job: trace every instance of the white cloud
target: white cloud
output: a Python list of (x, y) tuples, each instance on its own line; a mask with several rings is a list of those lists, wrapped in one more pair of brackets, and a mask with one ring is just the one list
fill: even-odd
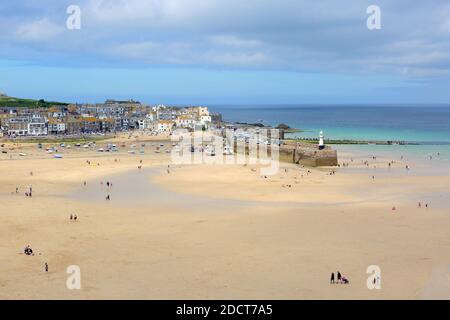
[(257, 47), (262, 45), (263, 43), (261, 41), (252, 39), (244, 39), (237, 36), (231, 35), (214, 35), (210, 37), (211, 44), (222, 46), (227, 46), (240, 48)]
[(52, 22), (46, 18), (41, 19), (37, 20), (21, 25), (17, 28), (16, 33), (17, 39), (25, 41), (48, 41), (54, 38), (60, 34), (64, 31), (64, 27), (63, 27)]
[(208, 62), (209, 64), (218, 65), (249, 67), (261, 66), (266, 64), (269, 60), (263, 53), (259, 52), (236, 52), (238, 53), (231, 52), (209, 51), (202, 55), (204, 61)]
[[(18, 56), (22, 58), (45, 57), (49, 53), (61, 56), (64, 61), (72, 60), (80, 63), (127, 64), (193, 64), (211, 66), (275, 68), (293, 71), (370, 73), (377, 69), (387, 73), (398, 73), (398, 70), (420, 68), (425, 70), (450, 68), (450, 15), (450, 5), (444, 0), (421, 2), (377, 0), (382, 12), (382, 30), (372, 32), (366, 29), (366, 7), (372, 2), (357, 0), (335, 1), (275, 0), (77, 0), (82, 12), (82, 31), (68, 33), (66, 37), (59, 36), (65, 31), (66, 2), (45, 0), (47, 5), (41, 8), (34, 0), (30, 0), (25, 4), (8, 5), (7, 11), (14, 13), (0, 20), (0, 55)], [(20, 44), (25, 41), (30, 42), (29, 53), (23, 51)], [(39, 20), (34, 20), (36, 16), (47, 17)]]

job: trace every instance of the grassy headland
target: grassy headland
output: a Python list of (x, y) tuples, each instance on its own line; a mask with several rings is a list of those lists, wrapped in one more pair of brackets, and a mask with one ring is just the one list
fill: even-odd
[(0, 95), (0, 108), (4, 107), (23, 108), (47, 108), (53, 106), (64, 106), (68, 105), (68, 103), (60, 102), (46, 101), (43, 99), (38, 100), (32, 99), (28, 99), (11, 97), (4, 95)]

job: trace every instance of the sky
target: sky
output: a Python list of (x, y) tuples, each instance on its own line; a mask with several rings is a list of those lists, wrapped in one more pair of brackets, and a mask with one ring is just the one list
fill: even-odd
[[(108, 98), (121, 99), (135, 99), (146, 103), (185, 104), (450, 104), (450, 2), (446, 0), (422, 1), (396, 0), (175, 0), (30, 0), (12, 1), (0, 0), (0, 91), (12, 96), (72, 102), (101, 102)], [(381, 29), (367, 28), (367, 19), (372, 15), (366, 11), (371, 4), (380, 7)], [(80, 29), (69, 29), (66, 24), (72, 13), (66, 10), (71, 4), (80, 7)]]

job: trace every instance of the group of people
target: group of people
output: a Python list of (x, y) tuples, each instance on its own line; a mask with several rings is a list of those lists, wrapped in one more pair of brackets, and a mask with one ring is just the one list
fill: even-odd
[[(418, 202), (418, 208), (422, 208), (422, 203), (420, 202)], [(428, 203), (425, 203), (425, 208), (428, 208)]]
[(32, 248), (31, 249), (30, 245), (27, 245), (24, 249), (24, 253), (27, 255), (34, 255)]
[(78, 219), (76, 214), (72, 215), (71, 213), (70, 216), (70, 220), (73, 221), (71, 220), (76, 221), (78, 220), (76, 219)]
[[(29, 190), (28, 192), (25, 192), (26, 197), (32, 197), (32, 188), (30, 185)], [(16, 192), (18, 192), (18, 188), (16, 188)]]
[[(31, 249), (30, 245), (27, 245), (24, 249), (24, 253), (29, 256), (33, 256), (34, 254), (32, 248)], [(49, 267), (47, 262), (44, 263), (44, 268), (45, 272), (49, 272)]]
[(338, 271), (336, 273), (336, 282), (335, 279), (335, 273), (333, 272), (331, 273), (330, 284), (336, 284), (334, 283), (343, 284), (349, 284), (349, 280)]

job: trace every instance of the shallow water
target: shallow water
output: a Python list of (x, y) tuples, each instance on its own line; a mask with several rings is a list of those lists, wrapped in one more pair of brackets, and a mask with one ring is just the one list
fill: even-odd
[[(88, 182), (87, 185), (77, 189), (68, 196), (69, 198), (87, 202), (102, 202), (122, 207), (141, 207), (150, 206), (167, 207), (173, 209), (179, 209), (203, 212), (226, 211), (230, 211), (249, 208), (253, 210), (255, 205), (260, 205), (266, 207), (300, 207), (333, 206), (333, 203), (305, 203), (273, 201), (269, 199), (266, 201), (252, 201), (218, 198), (214, 198), (207, 196), (190, 195), (165, 189), (165, 188), (151, 181), (151, 176), (158, 174), (167, 174), (164, 167), (146, 169), (129, 171), (112, 175), (107, 178), (93, 180)], [(112, 187), (107, 188), (106, 181), (112, 182)], [(110, 195), (110, 201), (106, 200), (107, 195)], [(339, 203), (344, 204), (347, 202), (340, 202)]]
[[(401, 168), (383, 168), (379, 166), (377, 169), (365, 168), (355, 168), (343, 171), (362, 173), (361, 172), (395, 175), (399, 174), (402, 175), (435, 176), (443, 176), (450, 175), (450, 146), (446, 145), (332, 145), (338, 152), (338, 157), (340, 152), (343, 154), (351, 154), (355, 164), (363, 160), (367, 160), (374, 156), (385, 159), (388, 162), (392, 160), (404, 164)], [(411, 170), (405, 170), (406, 163), (410, 166)]]
[[(167, 190), (151, 182), (150, 178), (152, 174), (157, 174), (163, 171), (161, 167), (148, 169), (134, 170), (112, 175), (108, 178), (98, 179), (90, 181), (86, 185), (72, 193), (69, 197), (84, 201), (93, 202), (102, 201), (116, 205), (126, 207), (131, 206), (138, 207), (156, 205), (161, 206), (180, 207), (198, 210), (210, 210), (222, 205), (221, 201), (213, 200), (206, 198), (187, 195)], [(233, 205), (230, 201), (224, 200), (228, 206)], [(113, 186), (107, 187), (108, 180)], [(109, 194), (110, 200), (105, 200)]]

